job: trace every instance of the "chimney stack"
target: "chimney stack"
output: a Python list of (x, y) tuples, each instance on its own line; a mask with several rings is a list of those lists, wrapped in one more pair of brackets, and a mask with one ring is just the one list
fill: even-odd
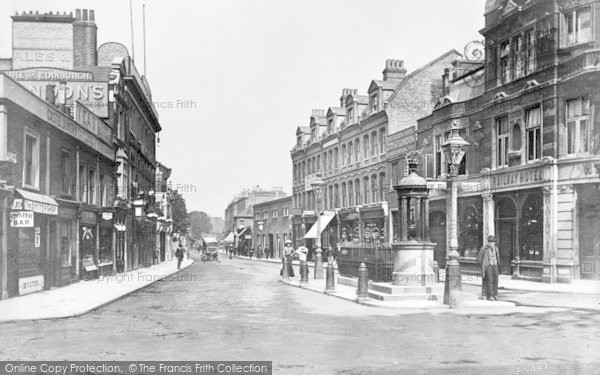
[(449, 95), (450, 91), (450, 78), (449, 80), (450, 74), (450, 69), (448, 68), (444, 68), (444, 73), (442, 77), (442, 95), (445, 96)]
[(406, 75), (407, 71), (402, 60), (388, 59), (386, 61), (386, 65), (383, 71), (383, 81), (400, 81), (404, 79)]
[(74, 67), (78, 67), (97, 66), (97, 26), (95, 23), (95, 15), (94, 10), (82, 9), (76, 9), (76, 18), (73, 24), (73, 47)]

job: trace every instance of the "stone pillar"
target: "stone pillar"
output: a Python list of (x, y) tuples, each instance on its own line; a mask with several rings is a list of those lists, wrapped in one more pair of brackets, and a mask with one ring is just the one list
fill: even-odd
[(486, 244), (488, 235), (495, 235), (495, 210), (493, 198), (493, 193), (482, 193), (483, 205), (483, 239)]
[(401, 235), (401, 241), (406, 241), (408, 238), (408, 224), (407, 217), (408, 213), (407, 208), (407, 197), (402, 196), (400, 200), (400, 213)]
[(424, 239), (426, 242), (430, 242), (429, 227), (429, 202), (428, 197), (424, 197), (423, 200), (423, 212), (424, 232)]
[(421, 197), (416, 197), (415, 200), (415, 233), (416, 239), (417, 241), (421, 241), (423, 237), (422, 234), (423, 226), (421, 220), (422, 220), (421, 203)]
[(544, 223), (543, 250), (543, 259), (542, 263), (543, 267), (542, 281), (551, 283), (556, 281), (557, 272), (556, 267), (558, 238), (557, 234), (558, 230), (558, 189), (557, 185), (558, 175), (558, 169), (555, 158), (549, 157), (544, 157), (542, 161), (545, 165), (544, 172), (546, 179), (550, 181), (549, 185), (543, 187), (543, 219)]

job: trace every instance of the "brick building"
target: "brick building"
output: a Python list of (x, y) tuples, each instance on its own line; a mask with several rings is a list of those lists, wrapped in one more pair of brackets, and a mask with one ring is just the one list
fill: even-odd
[[(487, 1), (485, 13), (485, 62), (472, 69), (457, 60), (454, 70), (443, 75), (448, 88), (433, 113), (419, 121), (417, 149), (422, 148), (426, 158), (433, 161), (433, 168), (427, 171), (431, 186), (444, 187), (446, 168), (439, 145), (444, 142), (453, 121), (458, 124), (465, 139), (471, 143), (459, 177), (461, 184), (458, 209), (461, 262), (466, 271), (474, 266), (474, 250), (482, 244), (487, 234), (497, 234), (502, 273), (548, 282), (566, 282), (580, 278), (600, 278), (600, 236), (596, 229), (600, 218), (599, 195), (600, 147), (597, 109), (600, 93), (597, 44), (600, 37), (600, 4), (596, 1), (503, 1)], [(445, 191), (440, 189), (432, 192), (430, 222), (434, 241), (445, 243)]]
[(270, 253), (270, 257), (281, 258), (284, 245), (286, 240), (292, 240), (292, 223), (290, 213), (292, 206), (292, 197), (288, 196), (282, 198), (271, 200), (253, 205), (254, 220), (253, 221), (253, 243), (256, 250)]
[(252, 208), (255, 204), (283, 197), (287, 195), (280, 187), (268, 188), (263, 188), (256, 186), (249, 189), (245, 189), (239, 194), (234, 197), (225, 210), (225, 242), (231, 243), (239, 252), (245, 253), (254, 246), (252, 239), (253, 221), (254, 217)]
[[(441, 89), (437, 75), (440, 70), (450, 66), (450, 62), (460, 56), (457, 51), (450, 51), (409, 75), (402, 60), (387, 60), (383, 72), (383, 80), (371, 80), (366, 95), (359, 95), (356, 89), (343, 89), (339, 107), (331, 107), (326, 111), (314, 110), (308, 127), (299, 127), (296, 133), (297, 141), (291, 153), (293, 165), (293, 234), (296, 245), (306, 242), (310, 249), (315, 245), (317, 211), (324, 211), (321, 224), (323, 246), (333, 246), (339, 241), (344, 246), (378, 246), (389, 245), (393, 238), (390, 230), (393, 226), (393, 210), (397, 210), (396, 196), (391, 187), (397, 176), (398, 160), (402, 160), (402, 155), (395, 153), (391, 164), (386, 151), (390, 144), (389, 137), (397, 138), (396, 134), (408, 131), (414, 133), (417, 119), (430, 112)], [(316, 207), (317, 199), (310, 182), (320, 177), (326, 183), (321, 207)]]
[[(98, 47), (96, 41), (97, 29), (93, 10), (78, 10), (74, 13), (21, 13), (12, 17), (13, 37), (12, 58), (0, 60), (0, 191), (2, 215), (0, 239), (0, 284), (3, 298), (67, 284), (82, 278), (96, 277), (100, 274), (121, 271), (154, 262), (156, 224), (145, 213), (154, 213), (155, 158), (154, 135), (160, 128), (146, 79), (138, 73), (125, 47), (118, 43), (106, 43)], [(141, 206), (146, 209), (135, 224), (132, 198), (143, 198)], [(128, 244), (134, 254), (127, 259)], [(137, 233), (137, 246), (131, 243)]]

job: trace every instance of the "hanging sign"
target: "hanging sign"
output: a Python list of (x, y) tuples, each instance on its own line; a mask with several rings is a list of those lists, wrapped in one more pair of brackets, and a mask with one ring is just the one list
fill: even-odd
[(34, 227), (34, 213), (30, 211), (21, 211), (19, 212), (10, 212), (10, 227)]

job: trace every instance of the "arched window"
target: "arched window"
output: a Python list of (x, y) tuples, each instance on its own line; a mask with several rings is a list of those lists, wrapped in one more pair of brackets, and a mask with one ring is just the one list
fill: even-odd
[(378, 152), (377, 136), (377, 132), (375, 131), (371, 133), (371, 156), (375, 156)]
[(342, 151), (342, 166), (345, 166), (346, 164), (347, 157), (346, 154), (346, 145), (344, 144), (341, 149)]
[(383, 172), (379, 174), (378, 188), (379, 194), (379, 199), (380, 201), (384, 201), (386, 200), (385, 183), (385, 173)]
[(367, 133), (363, 138), (363, 157), (365, 160), (368, 159), (369, 155), (369, 136)]
[(374, 203), (378, 202), (378, 194), (379, 188), (377, 182), (377, 175), (373, 174), (371, 177), (371, 202)]
[(521, 259), (542, 261), (543, 255), (543, 201), (541, 195), (537, 194), (533, 195), (529, 195), (524, 202), (521, 213), (521, 221), (520, 244), (519, 254)]
[(355, 199), (356, 205), (358, 205), (362, 204), (361, 188), (360, 181), (359, 179), (355, 179), (354, 188), (355, 186)]
[(341, 207), (346, 207), (347, 201), (347, 186), (345, 182), (344, 181), (341, 185), (341, 190), (342, 196)]
[(367, 176), (365, 177), (363, 177), (363, 188), (364, 204), (369, 204), (370, 202), (370, 195), (369, 193), (371, 189), (370, 190), (369, 181), (369, 177)]
[(348, 165), (351, 165), (353, 162), (353, 144), (354, 143), (350, 142), (348, 144)]
[(339, 196), (339, 185), (337, 184), (334, 185), (333, 200), (333, 207), (331, 208), (338, 208), (340, 207)]
[(347, 187), (348, 185), (348, 206), (353, 206), (354, 204), (355, 199), (354, 198), (354, 193), (353, 182), (351, 181), (349, 181)]
[(357, 138), (355, 141), (355, 162), (359, 162), (360, 160), (360, 139)]

